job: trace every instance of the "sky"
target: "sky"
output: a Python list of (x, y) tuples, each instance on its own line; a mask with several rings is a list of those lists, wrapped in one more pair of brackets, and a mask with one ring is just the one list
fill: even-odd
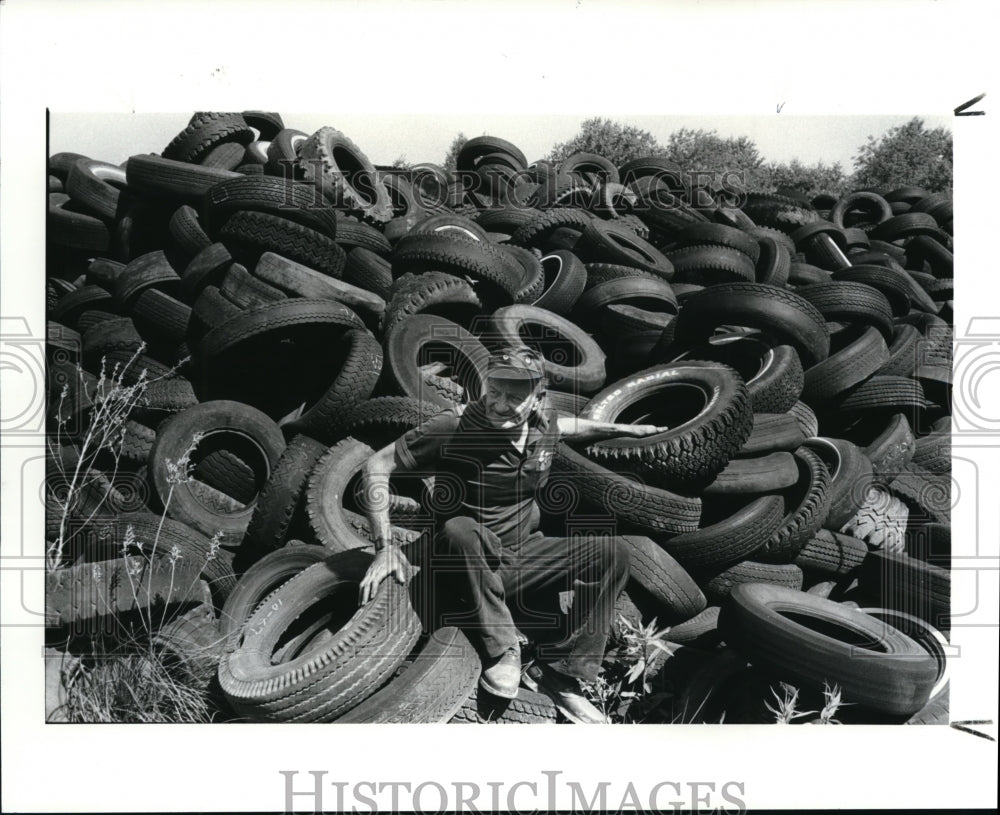
[[(452, 139), (461, 131), (468, 137), (486, 134), (503, 137), (519, 146), (531, 162), (546, 155), (555, 143), (573, 138), (583, 120), (602, 113), (598, 111), (577, 115), (442, 114), (426, 115), (315, 113), (282, 113), (285, 125), (310, 134), (326, 124), (342, 131), (376, 164), (389, 164), (402, 155), (410, 162), (442, 163)], [(672, 132), (683, 127), (717, 130), (721, 137), (747, 135), (755, 141), (764, 159), (787, 163), (796, 157), (806, 164), (839, 162), (847, 172), (853, 170), (853, 158), (870, 134), (876, 136), (911, 119), (911, 115), (788, 115), (777, 113), (767, 116), (699, 116), (615, 114), (607, 117), (648, 130), (663, 144)], [(193, 111), (178, 113), (76, 113), (52, 111), (50, 121), (50, 154), (67, 150), (117, 164), (138, 153), (161, 152), (173, 137), (184, 128)], [(943, 126), (951, 131), (952, 117), (917, 113), (929, 128)]]

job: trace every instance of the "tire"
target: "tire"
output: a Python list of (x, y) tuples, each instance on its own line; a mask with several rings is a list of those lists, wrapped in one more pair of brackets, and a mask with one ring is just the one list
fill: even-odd
[(753, 327), (780, 337), (782, 342), (792, 345), (799, 352), (804, 368), (825, 359), (829, 352), (829, 335), (823, 315), (810, 303), (797, 294), (777, 287), (753, 283), (733, 283), (712, 286), (689, 297), (675, 322), (674, 335), (676, 341), (691, 344), (707, 339), (716, 327), (725, 324), (739, 324)]
[(797, 294), (811, 303), (823, 316), (826, 321), (855, 322), (876, 327), (887, 342), (891, 342), (893, 328), (892, 311), (888, 301), (881, 292), (863, 283), (833, 282), (803, 286), (796, 290)]
[(756, 275), (755, 263), (746, 253), (725, 246), (693, 245), (667, 251), (667, 256), (674, 268), (674, 279), (679, 282), (709, 286), (722, 283), (741, 282), (754, 282)]
[(85, 285), (64, 294), (60, 297), (54, 309), (50, 309), (52, 318), (70, 327), (75, 326), (77, 318), (87, 310), (101, 310), (116, 311), (117, 307), (108, 291), (99, 286), (93, 285)]
[(911, 305), (911, 292), (918, 288), (906, 274), (877, 266), (867, 265), (857, 265), (834, 272), (834, 282), (856, 282), (871, 286), (882, 293), (887, 299), (894, 317), (903, 316), (909, 312)]
[(728, 599), (736, 587), (746, 584), (765, 584), (795, 591), (801, 590), (803, 579), (802, 569), (793, 564), (769, 564), (745, 560), (715, 574), (698, 575), (699, 583), (710, 603), (725, 607), (728, 603)]
[(288, 431), (304, 433), (328, 445), (340, 437), (342, 419), (352, 408), (368, 399), (374, 390), (382, 368), (382, 349), (370, 331), (355, 329), (346, 332), (338, 346), (331, 350), (334, 356), (340, 356), (343, 361), (333, 381), (323, 394), (299, 417), (285, 426)]
[(449, 722), (457, 724), (533, 724), (556, 723), (558, 716), (558, 710), (549, 696), (522, 688), (518, 689), (518, 698), (511, 700), (500, 699), (484, 692), (480, 692), (477, 687)]
[(488, 343), (500, 346), (514, 346), (525, 344), (535, 349), (543, 358), (547, 386), (554, 390), (588, 394), (601, 390), (606, 380), (605, 354), (593, 339), (569, 320), (537, 307), (524, 305), (515, 305), (497, 309), (490, 318), (488, 332)]
[(212, 488), (233, 498), (234, 502), (245, 504), (254, 500), (258, 491), (255, 474), (252, 468), (238, 456), (224, 449), (212, 451), (203, 457), (194, 468), (194, 478)]
[[(343, 507), (343, 503), (349, 483), (375, 451), (369, 445), (352, 438), (346, 438), (329, 449), (318, 461), (310, 473), (305, 494), (305, 507), (309, 525), (317, 541), (333, 552), (342, 552), (369, 546), (371, 539), (370, 525), (366, 517)], [(392, 526), (392, 540), (400, 544), (416, 541), (420, 533), (399, 527)]]
[(826, 529), (820, 529), (808, 540), (794, 559), (794, 563), (803, 569), (828, 575), (844, 576), (855, 573), (862, 565), (868, 554), (868, 546), (862, 540)]
[(614, 515), (631, 526), (655, 534), (679, 534), (696, 531), (701, 511), (700, 498), (682, 496), (645, 484), (640, 481), (607, 469), (591, 461), (565, 444), (560, 444), (553, 460), (553, 473), (539, 499), (544, 505), (546, 496), (558, 496), (559, 501), (569, 496), (580, 497), (591, 504)]
[(99, 559), (47, 571), (45, 577), (45, 628), (70, 628), (79, 633), (95, 633), (105, 630), (115, 631), (125, 617), (145, 615), (146, 619), (168, 619), (181, 608), (211, 601), (206, 584), (199, 578), (198, 564), (173, 563), (166, 557), (159, 557), (150, 562), (136, 555), (106, 560)]
[(173, 247), (180, 255), (185, 265), (189, 264), (197, 255), (213, 243), (202, 227), (196, 210), (187, 204), (179, 206), (170, 218), (169, 227)]
[(765, 456), (747, 458), (733, 459), (719, 475), (701, 491), (705, 496), (744, 495), (754, 496), (759, 494), (776, 492), (794, 486), (798, 481), (799, 475), (795, 460), (790, 452), (775, 452)]
[(626, 535), (620, 537), (628, 546), (630, 554), (630, 576), (657, 604), (658, 618), (667, 623), (684, 622), (704, 610), (706, 606), (705, 597), (692, 578), (679, 563), (649, 537)]
[(860, 438), (855, 442), (860, 445), (868, 441), (862, 449), (873, 465), (876, 482), (883, 485), (911, 461), (916, 451), (916, 441), (905, 414), (897, 413), (890, 417), (878, 434), (870, 441)]
[(818, 408), (853, 387), (865, 381), (889, 361), (889, 350), (883, 337), (875, 327), (855, 324), (832, 335), (830, 357), (811, 367), (805, 372), (802, 399), (805, 403)]
[(223, 276), (219, 290), (221, 294), (242, 310), (246, 310), (260, 306), (264, 306), (287, 299), (286, 295), (281, 291), (249, 273), (241, 264), (233, 263), (227, 270)]
[(722, 247), (738, 251), (749, 257), (752, 262), (756, 263), (760, 255), (760, 247), (757, 241), (741, 229), (715, 223), (691, 224), (680, 232), (675, 243), (677, 248), (692, 247)]
[(222, 143), (236, 142), (245, 146), (255, 139), (253, 133), (241, 115), (237, 113), (199, 112), (194, 115), (186, 128), (177, 135), (163, 150), (164, 158), (185, 162), (196, 163), (208, 152)]
[(219, 624), (220, 632), (227, 642), (227, 650), (235, 649), (246, 622), (256, 609), (282, 585), (305, 569), (328, 558), (331, 552), (319, 546), (300, 544), (274, 550), (265, 555), (240, 575), (235, 587), (227, 599), (220, 615)]
[(463, 388), (468, 402), (477, 399), (482, 391), (489, 353), (479, 340), (454, 323), (431, 314), (416, 314), (404, 323), (399, 324), (385, 336), (383, 343), (385, 358), (384, 370), (387, 386), (395, 389), (398, 394), (434, 403), (445, 408), (455, 403), (451, 396), (440, 393), (422, 374), (417, 366), (425, 347), (445, 346), (453, 373)]
[(269, 141), (276, 137), (284, 128), (284, 126), (281, 115), (275, 112), (259, 111), (243, 111), (242, 115), (247, 125), (256, 129), (259, 135), (259, 139), (263, 141)]
[(119, 190), (127, 185), (125, 172), (118, 166), (103, 162), (83, 159), (75, 162), (70, 169), (65, 184), (65, 189), (72, 200), (96, 216), (112, 222), (118, 214), (119, 200)]
[(951, 460), (952, 456), (951, 436), (949, 431), (943, 432), (933, 432), (916, 440), (916, 448), (912, 460), (913, 464), (931, 473), (941, 475), (950, 475), (952, 468)]
[(185, 268), (181, 280), (179, 295), (187, 302), (194, 304), (202, 292), (209, 286), (218, 287), (226, 271), (233, 262), (232, 257), (226, 247), (221, 243), (212, 243), (192, 258)]
[(908, 556), (900, 552), (890, 552), (882, 549), (870, 551), (862, 566), (859, 578), (860, 586), (865, 595), (872, 598), (879, 606), (910, 614), (945, 632), (949, 631), (951, 626), (950, 602), (951, 598), (950, 570)]
[(708, 360), (725, 364), (737, 370), (745, 381), (753, 410), (757, 413), (784, 413), (792, 407), (801, 395), (804, 382), (802, 366), (798, 353), (790, 345), (778, 345), (761, 336), (741, 334), (721, 334), (674, 357), (675, 362), (688, 358)]
[[(892, 210), (887, 200), (878, 194), (867, 192), (855, 192), (839, 198), (830, 213), (829, 220), (841, 228), (856, 227), (871, 229), (892, 217)], [(852, 211), (862, 210), (867, 217), (848, 217)]]
[(129, 158), (126, 167), (126, 176), (129, 190), (157, 200), (168, 202), (174, 205), (187, 202), (194, 204), (199, 202), (204, 194), (214, 185), (232, 178), (242, 178), (240, 174), (227, 170), (205, 167), (195, 164), (154, 155), (136, 155)]
[(780, 451), (795, 451), (807, 438), (798, 419), (790, 411), (783, 414), (753, 413), (752, 429), (747, 439), (737, 452), (738, 457), (758, 456)]
[(836, 401), (829, 405), (830, 409), (844, 415), (861, 413), (874, 410), (893, 413), (905, 411), (911, 414), (927, 408), (930, 404), (925, 397), (920, 383), (906, 377), (872, 376), (860, 384), (843, 393)]
[(382, 582), (372, 601), (364, 606), (332, 637), (304, 647), (295, 657), (273, 666), (270, 658), (279, 639), (299, 617), (330, 602), (327, 598), (339, 589), (354, 595), (371, 559), (355, 552), (311, 566), (287, 582), (272, 595), (270, 604), (254, 613), (248, 621), (241, 645), (220, 663), (219, 678), (223, 692), (237, 711), (256, 721), (331, 721), (361, 702), (392, 674), (419, 638), (420, 622), (410, 605), (406, 591), (390, 580)]
[(131, 308), (135, 300), (140, 294), (148, 289), (155, 287), (169, 294), (180, 293), (180, 278), (162, 251), (155, 251), (140, 256), (129, 262), (116, 281), (114, 295), (117, 302), (126, 309)]
[(546, 240), (558, 229), (565, 227), (571, 227), (582, 231), (592, 219), (589, 214), (581, 210), (569, 207), (562, 207), (543, 212), (517, 229), (512, 235), (510, 240), (511, 244), (528, 248), (542, 247)]
[(427, 313), (440, 316), (464, 327), (471, 325), (474, 317), (482, 311), (483, 305), (472, 284), (463, 278), (442, 272), (429, 271), (419, 275), (405, 274), (395, 282), (382, 322), (382, 335), (387, 335), (397, 326), (419, 313)]
[(341, 132), (331, 127), (322, 127), (308, 138), (299, 148), (297, 162), (305, 180), (314, 184), (338, 207), (357, 214), (376, 223), (385, 223), (393, 217), (392, 203), (387, 190), (379, 180), (374, 166), (363, 152)]
[[(935, 659), (910, 638), (870, 617), (831, 601), (778, 587), (762, 586), (743, 586), (733, 592), (729, 602), (720, 612), (719, 626), (726, 642), (744, 653), (756, 666), (787, 679), (797, 685), (821, 691), (825, 684), (839, 684), (844, 700), (891, 714), (909, 715), (923, 708), (936, 681), (937, 667)], [(852, 641), (878, 643), (878, 650), (866, 648), (865, 659), (859, 659)], [(789, 612), (817, 621), (819, 626), (807, 626), (785, 616)], [(844, 630), (842, 637), (821, 632), (831, 627)]]
[(191, 317), (188, 327), (187, 341), (197, 346), (207, 332), (242, 313), (242, 310), (223, 297), (216, 286), (208, 285), (201, 292), (193, 304)]
[(910, 511), (915, 522), (918, 513), (931, 521), (951, 525), (951, 491), (952, 481), (949, 475), (936, 475), (925, 470), (915, 463), (909, 463), (896, 472), (889, 485), (890, 493), (906, 501), (908, 505), (915, 508), (918, 512)]
[(112, 517), (94, 518), (89, 532), (96, 536), (97, 546), (88, 546), (81, 558), (84, 562), (121, 555), (126, 542), (130, 537), (139, 544), (144, 555), (166, 556), (168, 560), (176, 546), (180, 559), (173, 566), (183, 568), (189, 565), (198, 570), (201, 578), (207, 583), (215, 606), (220, 609), (236, 584), (236, 578), (231, 567), (230, 559), (225, 552), (214, 547), (209, 538), (186, 524), (164, 516), (141, 511), (120, 513)]
[(791, 262), (789, 270), (788, 283), (791, 288), (797, 289), (807, 285), (816, 285), (830, 283), (833, 281), (832, 273), (807, 263)]
[(195, 434), (227, 433), (240, 436), (258, 458), (254, 471), (260, 488), (267, 482), (285, 446), (280, 430), (266, 415), (246, 404), (221, 400), (198, 404), (176, 415), (159, 426), (156, 440), (149, 456), (149, 478), (151, 488), (167, 509), (170, 516), (209, 536), (222, 532), (227, 543), (235, 546), (242, 539), (253, 512), (255, 502), (236, 512), (219, 511), (204, 504), (189, 482), (171, 484), (167, 462), (180, 462), (192, 445)]
[(223, 357), (239, 351), (240, 345), (248, 340), (264, 337), (274, 332), (280, 335), (283, 331), (300, 326), (324, 327), (332, 339), (338, 338), (352, 328), (363, 328), (362, 323), (349, 308), (333, 301), (300, 299), (296, 298), (282, 301), (242, 312), (216, 326), (203, 338), (200, 348), (203, 360), (207, 363), (222, 364)]
[(95, 258), (87, 265), (86, 280), (86, 285), (97, 285), (109, 291), (113, 291), (118, 277), (125, 268), (125, 264), (106, 258)]
[(934, 217), (926, 213), (917, 211), (897, 215), (879, 224), (871, 230), (871, 238), (889, 242), (897, 241), (901, 239), (925, 235), (935, 238), (943, 234)]
[(107, 251), (112, 240), (107, 224), (99, 218), (77, 211), (67, 195), (63, 193), (49, 193), (46, 226), (47, 239), (52, 245), (66, 248), (100, 252)]
[(782, 498), (776, 495), (765, 495), (751, 501), (728, 517), (694, 531), (661, 541), (662, 547), (687, 568), (708, 570), (722, 569), (744, 560), (761, 547), (778, 529), (785, 515)]
[(398, 676), (345, 715), (337, 719), (337, 723), (438, 723), (451, 721), (477, 687), (481, 666), (479, 656), (466, 636), (457, 627), (444, 627), (434, 631), (412, 663)]
[(307, 483), (309, 474), (328, 446), (304, 434), (299, 434), (290, 441), (278, 460), (267, 482), (260, 492), (244, 537), (234, 561), (234, 569), (238, 572), (246, 571), (250, 566), (284, 545)]
[(782, 524), (753, 556), (755, 560), (767, 563), (788, 563), (792, 561), (804, 545), (822, 526), (828, 514), (831, 500), (830, 489), (831, 477), (821, 458), (809, 448), (801, 447), (794, 454), (798, 465), (800, 477), (798, 485), (788, 492), (786, 507), (792, 507), (783, 520)]
[[(383, 233), (365, 223), (361, 223), (350, 217), (341, 215), (337, 220), (337, 241), (347, 253), (355, 248), (364, 248), (381, 257), (388, 257), (392, 250), (392, 245)], [(414, 231), (427, 222), (422, 221)]]
[(628, 276), (617, 279), (608, 280), (587, 288), (576, 302), (573, 312), (574, 321), (584, 327), (597, 326), (607, 307), (616, 304), (632, 305), (654, 313), (677, 314), (679, 309), (677, 299), (671, 286), (664, 281), (635, 276)]
[(473, 278), (489, 286), (492, 296), (505, 304), (512, 304), (523, 274), (522, 267), (512, 256), (493, 244), (441, 234), (407, 236), (401, 239), (396, 245), (392, 260), (393, 276), (398, 277), (407, 272), (420, 273), (435, 270)]
[(243, 161), (247, 153), (247, 146), (236, 143), (225, 143), (213, 148), (197, 161), (200, 166), (236, 171)]
[(818, 213), (810, 206), (804, 206), (800, 201), (782, 196), (765, 193), (749, 193), (741, 208), (757, 225), (774, 228), (789, 234), (802, 226), (813, 223), (819, 219)]
[(566, 250), (557, 250), (542, 257), (541, 261), (544, 281), (542, 294), (531, 305), (548, 310), (562, 316), (568, 316), (583, 290), (587, 279), (586, 268), (575, 254)]
[(177, 347), (185, 341), (192, 310), (189, 306), (157, 288), (146, 289), (133, 300), (132, 312), (135, 323), (141, 334), (147, 339), (158, 340)]
[(339, 239), (338, 227), (339, 223), (334, 210), (326, 205), (322, 198), (312, 186), (273, 176), (237, 176), (212, 185), (205, 194), (202, 201), (202, 214), (206, 232), (215, 236), (229, 217), (242, 210), (278, 216), (320, 233), (330, 239)]
[(843, 439), (817, 437), (806, 441), (805, 445), (816, 452), (825, 463), (831, 475), (830, 494), (830, 509), (824, 524), (825, 528), (838, 531), (851, 519), (862, 505), (874, 479), (874, 472), (871, 462), (860, 448), (850, 442)]
[(817, 436), (819, 430), (817, 417), (811, 408), (801, 401), (797, 401), (787, 412), (795, 419), (799, 426), (803, 435), (807, 439)]
[(290, 178), (297, 181), (302, 180), (302, 171), (297, 162), (298, 155), (302, 145), (309, 137), (307, 133), (289, 128), (283, 128), (272, 138), (267, 151), (267, 161), (265, 165), (265, 173), (269, 175), (284, 178)]
[(759, 259), (755, 265), (754, 278), (758, 283), (783, 288), (788, 281), (791, 268), (791, 254), (786, 247), (773, 238), (766, 236), (758, 239), (759, 251)]
[[(581, 415), (585, 419), (614, 422), (623, 419), (634, 421), (632, 414), (643, 408), (649, 399), (677, 385), (694, 390), (703, 401), (694, 416), (685, 416), (677, 426), (663, 433), (641, 439), (614, 439), (589, 445), (587, 453), (597, 461), (620, 462), (629, 468), (652, 473), (668, 482), (683, 484), (707, 481), (720, 472), (748, 437), (751, 429), (752, 414), (745, 386), (734, 369), (716, 363), (691, 361), (676, 365), (655, 366), (625, 378), (594, 396)], [(690, 410), (690, 405), (681, 404), (680, 411)]]
[(624, 226), (611, 222), (593, 219), (584, 227), (581, 241), (577, 246), (578, 252), (591, 262), (602, 262), (632, 266), (657, 275), (668, 282), (674, 275), (674, 269), (670, 260), (652, 244), (640, 238), (631, 230)]
[(80, 351), (85, 369), (95, 373), (99, 372), (102, 358), (107, 352), (115, 350), (126, 350), (131, 355), (138, 352), (143, 342), (131, 318), (113, 316), (84, 331)]
[(390, 300), (393, 280), (391, 264), (376, 254), (363, 248), (355, 248), (348, 253), (344, 273), (344, 278), (347, 282), (372, 292), (385, 300)]
[(237, 258), (245, 262), (248, 267), (254, 267), (264, 252), (273, 252), (337, 279), (342, 275), (346, 258), (344, 251), (334, 240), (321, 233), (282, 217), (265, 213), (242, 210), (236, 212), (228, 218), (218, 231), (218, 237)]
[(393, 442), (408, 431), (418, 426), (441, 410), (439, 405), (405, 397), (388, 396), (372, 398), (353, 407), (343, 419), (343, 431), (345, 436), (352, 436), (375, 446), (374, 440), (383, 441), (375, 449), (381, 449), (385, 444)]
[(163, 661), (168, 671), (198, 687), (206, 690), (217, 673), (219, 662), (224, 652), (224, 639), (220, 633), (213, 607), (209, 603), (197, 606), (180, 615), (159, 630), (153, 638), (152, 645)]
[(664, 637), (668, 642), (696, 647), (714, 647), (719, 641), (717, 626), (718, 617), (720, 610), (720, 606), (709, 606), (693, 618), (671, 627)]
[(899, 324), (894, 327), (892, 341), (888, 348), (889, 357), (886, 363), (876, 371), (876, 375), (887, 376), (910, 376), (914, 371), (918, 358), (918, 349), (921, 338), (921, 334), (914, 326), (906, 324)]

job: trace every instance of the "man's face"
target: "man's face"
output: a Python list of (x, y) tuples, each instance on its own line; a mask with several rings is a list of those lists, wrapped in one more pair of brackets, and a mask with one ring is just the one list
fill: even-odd
[(527, 421), (534, 407), (538, 397), (539, 383), (528, 381), (487, 377), (485, 384), (484, 402), (487, 419), (498, 428), (508, 429), (522, 425)]

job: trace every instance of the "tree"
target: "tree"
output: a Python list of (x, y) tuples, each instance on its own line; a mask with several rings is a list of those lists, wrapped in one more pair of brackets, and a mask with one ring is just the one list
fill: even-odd
[(763, 158), (754, 141), (747, 136), (729, 137), (723, 138), (714, 130), (682, 128), (670, 134), (665, 152), (666, 157), (678, 165), (681, 170), (693, 174), (710, 173), (716, 177), (722, 174), (739, 174), (746, 189), (760, 189), (767, 176)]
[(555, 144), (547, 159), (554, 162), (559, 162), (576, 153), (585, 152), (600, 155), (619, 167), (631, 159), (647, 156), (664, 154), (664, 149), (651, 133), (637, 127), (597, 117), (583, 121), (579, 133), (568, 141)]
[(456, 168), (458, 154), (468, 140), (463, 131), (459, 132), (452, 141), (445, 158), (442, 166), (447, 170), (451, 171)]
[(788, 163), (770, 163), (763, 169), (768, 178), (761, 188), (771, 190), (781, 187), (793, 188), (811, 198), (821, 193), (829, 193), (839, 197), (850, 190), (849, 178), (844, 172), (842, 165), (838, 161), (831, 165), (827, 165), (820, 161), (813, 165), (805, 165), (797, 158)]
[(392, 163), (391, 167), (398, 169), (408, 170), (412, 167), (412, 163), (408, 161), (405, 153), (398, 155)]
[(852, 181), (854, 188), (879, 187), (889, 190), (905, 186), (918, 186), (933, 192), (950, 192), (953, 182), (953, 136), (947, 129), (940, 127), (928, 130), (921, 118), (915, 117), (905, 124), (891, 128), (879, 137), (869, 136), (866, 144), (862, 145), (854, 159), (855, 171)]

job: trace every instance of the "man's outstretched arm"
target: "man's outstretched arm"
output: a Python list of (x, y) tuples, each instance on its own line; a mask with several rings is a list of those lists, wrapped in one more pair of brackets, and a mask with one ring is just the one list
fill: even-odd
[(669, 427), (652, 425), (638, 425), (597, 421), (570, 416), (559, 416), (558, 421), (558, 428), (561, 440), (571, 443), (584, 443), (622, 436), (639, 438), (667, 431)]
[(392, 539), (391, 524), (388, 510), (390, 493), (389, 486), (389, 477), (397, 467), (394, 442), (375, 453), (362, 468), (362, 493), (365, 497), (366, 511), (374, 536), (376, 555), (360, 585), (359, 603), (363, 605), (373, 597), (383, 579), (391, 575), (399, 582), (405, 584), (411, 578), (411, 567), (406, 557)]

